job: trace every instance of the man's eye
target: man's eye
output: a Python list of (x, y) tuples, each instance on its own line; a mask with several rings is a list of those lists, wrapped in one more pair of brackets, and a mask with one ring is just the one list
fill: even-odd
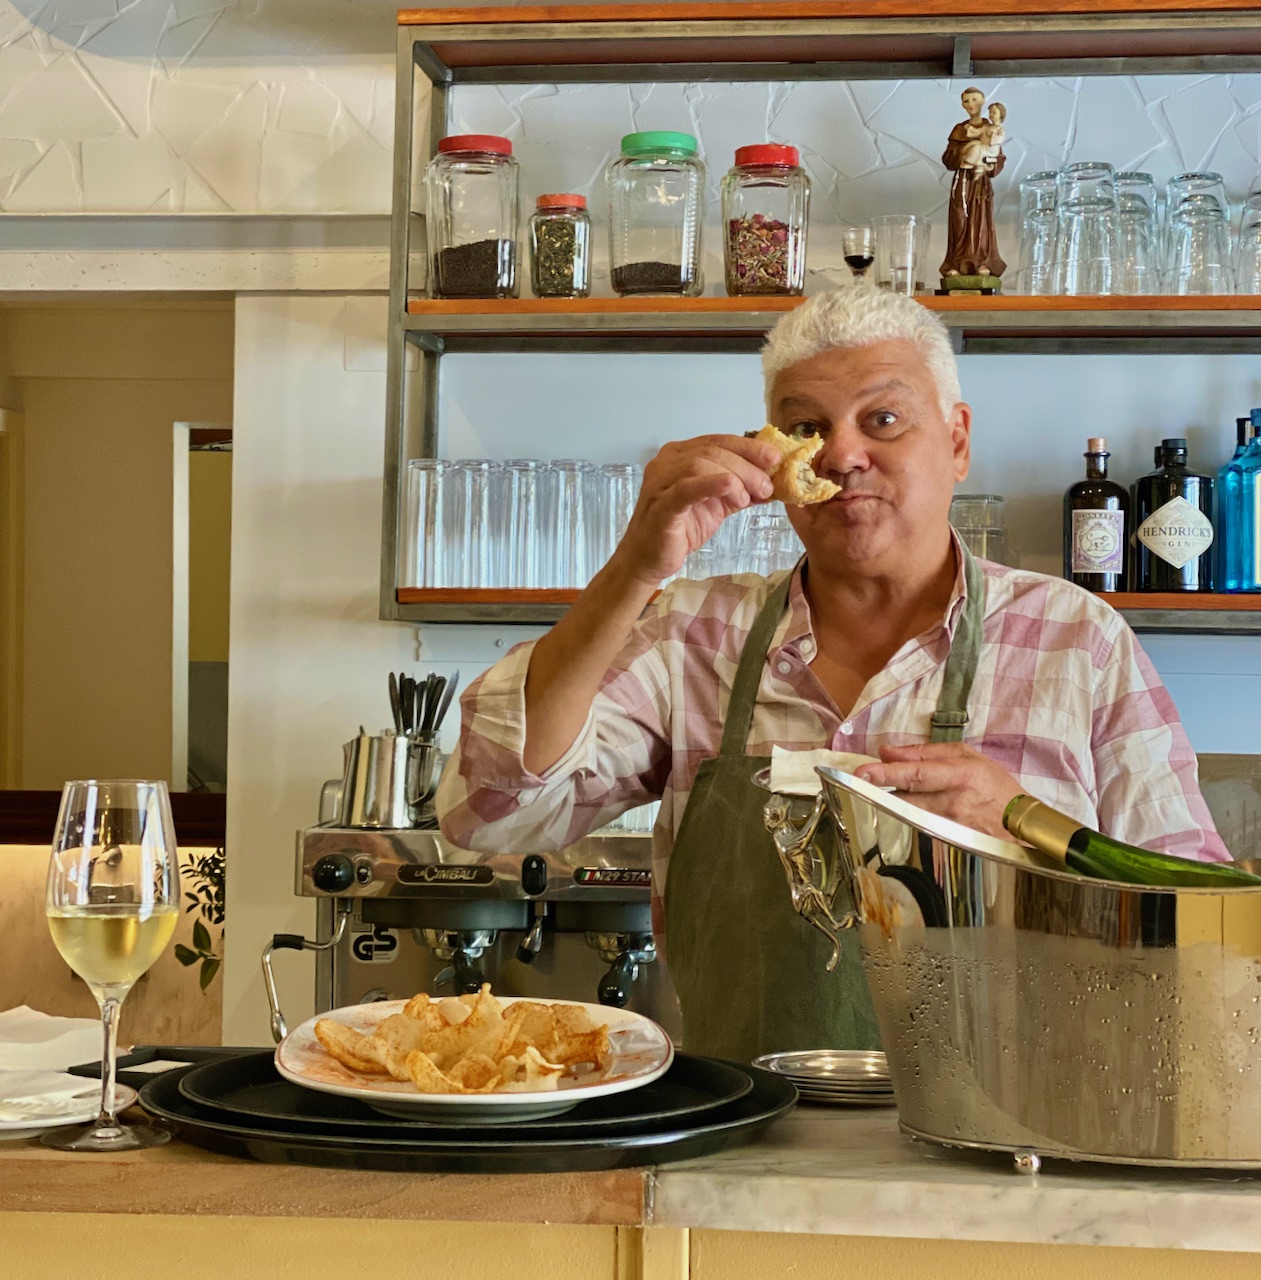
[(898, 422), (898, 418), (896, 414), (890, 411), (877, 411), (870, 415), (869, 420), (871, 426), (878, 430), (888, 429), (894, 426)]
[(791, 426), (788, 434), (797, 438), (811, 438), (822, 433), (817, 423), (803, 422), (801, 423), (796, 423)]

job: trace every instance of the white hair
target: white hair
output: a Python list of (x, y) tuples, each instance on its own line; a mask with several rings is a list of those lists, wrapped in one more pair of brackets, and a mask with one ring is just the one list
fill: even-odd
[(762, 352), (766, 407), (769, 416), (775, 379), (783, 369), (831, 350), (858, 347), (888, 340), (903, 340), (912, 343), (922, 355), (936, 384), (942, 416), (948, 418), (955, 404), (962, 399), (956, 360), (947, 328), (936, 315), (910, 297), (865, 285), (833, 290), (812, 297), (783, 317), (770, 333)]

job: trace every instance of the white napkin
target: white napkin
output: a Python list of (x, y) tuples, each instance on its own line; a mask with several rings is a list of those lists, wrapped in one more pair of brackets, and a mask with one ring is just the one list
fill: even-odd
[(0, 1122), (15, 1122), (59, 1116), (82, 1108), (100, 1096), (100, 1082), (59, 1072), (27, 1070), (0, 1070)]
[(790, 751), (774, 745), (772, 749), (770, 784), (772, 792), (783, 795), (814, 796), (819, 794), (823, 784), (814, 769), (818, 766), (830, 767), (851, 774), (860, 764), (880, 762), (875, 758), (867, 755), (821, 749), (805, 751)]
[(0, 1070), (36, 1070), (63, 1071), (69, 1066), (99, 1060), (102, 1050), (102, 1030), (99, 1020), (57, 1017), (21, 1006), (0, 1013)]
[(100, 1093), (100, 1081), (65, 1074), (64, 1068), (98, 1059), (102, 1051), (102, 1029), (97, 1020), (54, 1017), (22, 1006), (0, 1013), (0, 1124), (54, 1118), (81, 1109)]

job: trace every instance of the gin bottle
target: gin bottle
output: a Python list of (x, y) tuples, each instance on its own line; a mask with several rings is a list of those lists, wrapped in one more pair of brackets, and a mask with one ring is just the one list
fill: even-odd
[(1064, 576), (1078, 585), (1095, 592), (1116, 592), (1125, 590), (1125, 565), (1128, 534), (1129, 494), (1124, 487), (1108, 479), (1107, 466), (1110, 455), (1105, 438), (1087, 439), (1086, 460), (1086, 478), (1069, 487), (1064, 496)]
[(1219, 471), (1217, 498), (1217, 543), (1218, 557), (1217, 584), (1219, 589), (1226, 592), (1237, 592), (1245, 589), (1242, 561), (1247, 544), (1245, 536), (1245, 510), (1241, 500), (1243, 484), (1243, 469), (1241, 463), (1256, 433), (1250, 416), (1236, 419), (1237, 443), (1233, 456)]
[(1188, 470), (1186, 439), (1165, 438), (1157, 451), (1158, 469), (1135, 482), (1132, 505), (1135, 530), (1134, 589), (1138, 591), (1165, 592), (1211, 591), (1213, 587), (1213, 479)]

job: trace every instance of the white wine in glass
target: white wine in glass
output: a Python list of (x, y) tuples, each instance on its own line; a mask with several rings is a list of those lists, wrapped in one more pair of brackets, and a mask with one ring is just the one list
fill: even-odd
[(159, 1145), (169, 1139), (168, 1131), (148, 1126), (122, 1126), (113, 1110), (118, 1013), (128, 992), (169, 944), (178, 918), (179, 888), (178, 856), (166, 784), (160, 781), (94, 781), (69, 782), (64, 787), (50, 861), (46, 892), (46, 913), (54, 943), (69, 966), (85, 980), (101, 1008), (103, 1029), (102, 1096), (99, 1118), (85, 1131), (61, 1128), (42, 1137), (43, 1144), (65, 1150), (114, 1151)]

